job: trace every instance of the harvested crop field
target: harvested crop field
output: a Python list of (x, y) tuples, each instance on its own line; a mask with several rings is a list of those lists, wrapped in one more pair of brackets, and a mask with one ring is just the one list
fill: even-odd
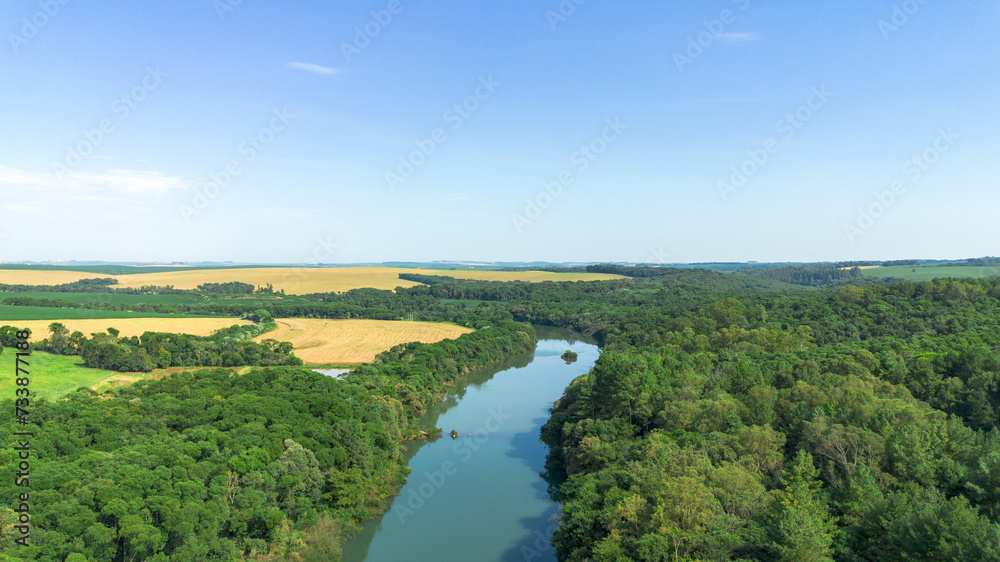
[(255, 341), (270, 339), (292, 342), (294, 354), (308, 364), (324, 365), (355, 364), (371, 361), (377, 354), (399, 344), (417, 341), (427, 343), (456, 338), (473, 330), (464, 327), (448, 324), (398, 321), (362, 320), (284, 319), (278, 319), (279, 329), (259, 336)]
[(3, 323), (20, 328), (30, 328), (32, 332), (32, 341), (39, 341), (48, 337), (50, 333), (48, 326), (54, 322), (62, 323), (72, 332), (77, 330), (88, 336), (96, 332), (105, 332), (108, 327), (118, 329), (122, 337), (138, 336), (147, 331), (181, 333), (204, 336), (210, 335), (217, 330), (239, 324), (247, 324), (251, 322), (234, 318), (128, 318), (126, 319), (67, 319), (45, 320), (12, 320)]
[(343, 292), (360, 288), (392, 290), (398, 287), (413, 287), (420, 283), (398, 279), (400, 273), (450, 276), (455, 278), (494, 281), (590, 281), (622, 278), (616, 275), (581, 273), (565, 273), (534, 271), (512, 272), (464, 270), (440, 270), (382, 267), (325, 267), (321, 268), (255, 267), (256, 268), (194, 269), (121, 275), (116, 276), (89, 272), (37, 270), (0, 270), (0, 284), (49, 285), (74, 282), (83, 279), (112, 277), (119, 281), (118, 287), (140, 287), (146, 285), (171, 285), (178, 289), (194, 289), (205, 283), (223, 283), (235, 281), (261, 286), (271, 283), (276, 291), (283, 289), (288, 294), (296, 295), (326, 292)]
[(81, 279), (105, 277), (111, 276), (85, 272), (53, 270), (10, 270), (4, 269), (0, 265), (0, 284), (49, 285), (56, 285), (75, 282)]
[(390, 290), (400, 287), (413, 287), (420, 283), (399, 279), (399, 273), (417, 273), (427, 275), (440, 275), (458, 278), (494, 281), (585, 281), (615, 279), (621, 277), (614, 275), (579, 273), (560, 273), (535, 271), (517, 272), (412, 269), (380, 267), (344, 267), (340, 268), (256, 268), (209, 270), (195, 270), (119, 276), (121, 287), (138, 287), (144, 285), (171, 285), (179, 289), (193, 289), (204, 283), (222, 283), (236, 281), (262, 286), (271, 283), (276, 291), (283, 289), (289, 294), (304, 294), (326, 292), (344, 292), (359, 288), (372, 288)]

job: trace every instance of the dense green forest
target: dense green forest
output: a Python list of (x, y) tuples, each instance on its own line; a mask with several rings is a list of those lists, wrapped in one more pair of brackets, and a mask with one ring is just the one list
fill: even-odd
[(551, 478), (569, 477), (558, 490), (565, 510), (554, 540), (560, 560), (1000, 560), (1000, 434), (997, 430), (1000, 333), (1000, 282), (994, 280), (896, 284), (804, 294), (759, 295), (750, 306), (732, 297), (676, 319), (653, 337), (646, 331), (616, 335), (592, 372), (575, 380), (554, 408), (542, 436), (552, 448), (548, 466)]
[(831, 264), (829, 265), (792, 266), (750, 272), (746, 274), (759, 279), (766, 279), (785, 282), (790, 284), (817, 287), (833, 287), (851, 284), (856, 285), (875, 284), (876, 280), (865, 277), (858, 267), (842, 268)]
[(433, 285), (450, 282), (453, 283), (458, 281), (455, 277), (448, 276), (419, 274), (401, 273), (398, 275), (399, 279), (411, 281), (427, 285)]
[[(545, 473), (564, 510), (553, 540), (560, 560), (628, 561), (699, 560), (1000, 560), (1000, 279), (873, 283), (846, 269), (793, 266), (743, 274), (672, 268), (629, 268), (629, 278), (596, 282), (488, 282), (421, 276), (422, 285), (393, 292), (367, 289), (247, 303), (217, 297), (151, 304), (84, 302), (85, 307), (147, 308), (192, 314), (242, 316), (264, 325), (273, 317), (413, 319), (452, 322), (478, 330), (453, 341), (397, 346), (339, 381), (290, 367), (257, 368), (244, 375), (208, 369), (94, 395), (83, 389), (64, 400), (31, 404), (38, 458), (33, 465), (35, 547), (1, 552), (30, 559), (187, 560), (271, 559), (337, 560), (340, 545), (357, 531), (357, 523), (379, 513), (406, 473), (399, 445), (419, 432), (414, 421), (460, 376), (535, 347), (531, 324), (575, 329), (595, 338), (604, 351), (593, 370), (575, 380), (553, 407), (541, 436), (551, 449)], [(44, 344), (91, 357), (97, 345), (116, 345), (151, 361), (189, 357), (189, 345), (173, 334), (124, 339), (111, 334), (82, 338), (63, 333)], [(0, 452), (6, 494), (13, 498), (14, 452)], [(245, 342), (252, 327), (212, 336), (233, 345)], [(0, 512), (5, 545), (11, 544), (13, 511)], [(4, 345), (14, 336), (0, 329)], [(595, 268), (614, 273), (621, 266)]]
[(10, 297), (3, 300), (0, 304), (14, 306), (36, 307), (57, 308), (83, 308), (82, 304), (70, 301), (59, 299), (52, 299), (38, 298), (27, 296)]
[(252, 284), (235, 281), (234, 282), (218, 283), (204, 283), (196, 287), (203, 292), (222, 295), (240, 295), (253, 293), (256, 287)]

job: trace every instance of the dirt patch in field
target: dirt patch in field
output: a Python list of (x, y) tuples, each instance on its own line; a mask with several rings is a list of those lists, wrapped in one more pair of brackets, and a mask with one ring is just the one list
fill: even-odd
[(130, 385), (146, 377), (141, 374), (132, 375), (124, 374), (117, 374), (105, 378), (90, 387), (93, 390), (99, 392), (106, 390)]
[(248, 367), (208, 367), (196, 366), (194, 367), (172, 367), (153, 370), (146, 378), (153, 380), (159, 380), (167, 376), (183, 372), (192, 372), (209, 369), (223, 369), (238, 372)]

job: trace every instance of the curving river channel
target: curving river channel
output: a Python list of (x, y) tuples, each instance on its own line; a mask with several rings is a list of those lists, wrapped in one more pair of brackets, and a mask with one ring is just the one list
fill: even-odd
[[(534, 353), (513, 357), (491, 369), (470, 374), (446, 398), (419, 421), (424, 428), (441, 427), (444, 438), (409, 443), (408, 464), (412, 471), (406, 484), (383, 516), (365, 524), (361, 533), (344, 547), (344, 562), (555, 561), (549, 541), (559, 506), (548, 497), (546, 482), (541, 476), (548, 448), (539, 441), (540, 428), (548, 418), (548, 410), (572, 379), (589, 371), (600, 354), (596, 345), (577, 333), (536, 326), (539, 342)], [(568, 364), (560, 357), (567, 349), (578, 353), (578, 361)], [(455, 440), (449, 436), (453, 428), (460, 434)]]

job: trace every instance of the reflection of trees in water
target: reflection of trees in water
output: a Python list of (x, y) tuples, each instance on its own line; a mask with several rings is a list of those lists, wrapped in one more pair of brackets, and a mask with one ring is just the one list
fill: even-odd
[(456, 406), (466, 394), (470, 386), (480, 386), (490, 380), (498, 373), (510, 369), (527, 367), (534, 359), (534, 351), (509, 357), (487, 369), (475, 371), (459, 379), (458, 386), (450, 389), (444, 399), (427, 409), (427, 413), (420, 418), (418, 425), (424, 429), (436, 427), (437, 420), (441, 414)]
[[(550, 543), (550, 538), (558, 523), (559, 506), (555, 503), (551, 503), (544, 512), (536, 516), (521, 517), (519, 523), (523, 532), (517, 543), (501, 555), (500, 562), (521, 562), (525, 560), (554, 560), (554, 550)], [(553, 486), (557, 486), (562, 482), (551, 479), (545, 467), (545, 452), (548, 448), (539, 441), (539, 429), (547, 420), (546, 416), (532, 420), (533, 430), (515, 434), (510, 442), (511, 447), (507, 454), (524, 462), (531, 470), (543, 478), (531, 483), (537, 499), (547, 502), (555, 501)]]
[(563, 340), (570, 344), (581, 342), (592, 345), (599, 345), (599, 342), (589, 335), (579, 332), (564, 328), (540, 325), (533, 325), (539, 340)]
[(547, 492), (550, 498), (556, 502), (561, 502), (566, 498), (561, 492), (561, 486), (567, 480), (568, 476), (561, 458), (558, 458), (550, 453), (546, 455), (544, 469), (538, 473), (547, 486)]

